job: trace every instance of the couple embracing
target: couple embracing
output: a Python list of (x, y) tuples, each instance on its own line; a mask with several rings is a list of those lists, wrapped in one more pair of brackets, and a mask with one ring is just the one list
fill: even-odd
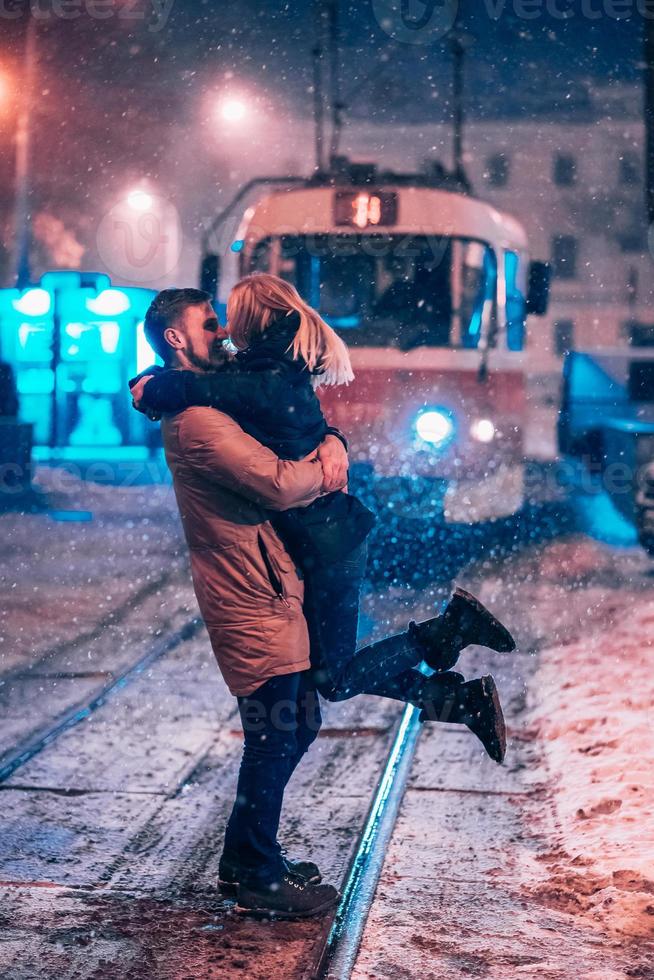
[[(220, 325), (207, 294), (196, 289), (166, 289), (155, 298), (145, 318), (145, 335), (165, 367), (149, 369), (130, 383), (134, 406), (162, 421), (163, 442), (190, 555), (195, 593), (221, 673), (237, 702), (245, 737), (236, 798), (227, 826), (219, 870), (219, 888), (236, 896), (238, 912), (295, 918), (320, 914), (335, 905), (340, 897), (311, 860), (289, 860), (277, 839), (285, 786), (321, 727), (319, 695), (334, 702), (368, 693), (419, 706), (422, 720), (466, 724), (495, 761), (501, 764), (506, 748), (504, 720), (495, 683), (490, 675), (468, 680), (452, 670), (462, 650), (472, 642), (508, 652), (516, 646), (509, 632), (474, 596), (457, 588), (442, 615), (420, 623), (409, 622), (406, 631), (359, 649), (356, 645), (360, 594), (366, 567), (366, 540), (376, 517), (347, 488), (347, 435), (329, 426), (316, 395), (318, 386), (346, 384), (353, 376), (346, 344), (285, 280), (260, 273), (241, 280), (233, 289), (227, 306), (228, 332)], [(231, 355), (223, 343), (228, 336), (238, 353)]]

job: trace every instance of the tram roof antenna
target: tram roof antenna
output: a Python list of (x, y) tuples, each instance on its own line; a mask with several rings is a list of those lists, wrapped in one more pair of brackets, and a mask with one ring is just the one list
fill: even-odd
[(324, 151), (325, 133), (324, 56), (325, 10), (323, 0), (313, 0), (316, 39), (312, 50), (313, 66), (313, 105), (315, 132), (315, 173), (319, 174), (325, 171)]
[[(343, 114), (346, 107), (341, 95), (340, 60), (340, 46), (339, 0), (313, 0), (316, 37), (316, 42), (312, 50), (313, 55), (315, 143), (315, 175), (331, 174), (334, 162), (337, 158), (344, 121)], [(331, 125), (329, 136), (329, 153), (325, 162), (325, 117), (328, 112)], [(325, 78), (328, 74), (328, 99), (325, 92)], [(327, 73), (325, 72), (326, 60), (328, 65)]]
[(339, 45), (340, 35), (339, 12), (339, 0), (326, 0), (329, 31), (330, 77), (330, 95), (332, 128), (330, 146), (330, 164), (337, 157), (340, 143), (340, 139), (343, 126), (343, 113), (346, 107), (342, 101), (340, 79), (340, 52)]
[(470, 42), (471, 37), (460, 32), (452, 34), (449, 43), (452, 56), (452, 67), (453, 117), (452, 121), (453, 131), (453, 172), (458, 182), (470, 192), (472, 188), (465, 167), (463, 145), (463, 136), (465, 120), (464, 103), (464, 73), (466, 49)]

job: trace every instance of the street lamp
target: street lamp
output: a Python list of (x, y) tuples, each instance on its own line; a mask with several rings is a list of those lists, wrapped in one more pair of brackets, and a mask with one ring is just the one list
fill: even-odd
[(30, 272), (31, 218), (30, 203), (30, 178), (32, 118), (37, 67), (38, 19), (30, 15), (27, 20), (24, 45), (23, 68), (21, 80), (21, 99), (16, 128), (15, 196), (14, 215), (14, 268), (17, 286), (22, 289), (30, 283)]
[(219, 105), (219, 113), (222, 119), (226, 122), (237, 123), (242, 121), (248, 116), (248, 107), (246, 102), (241, 98), (234, 96), (230, 96), (223, 99)]
[(126, 199), (128, 205), (131, 210), (142, 213), (153, 210), (154, 200), (151, 194), (141, 188), (136, 188), (128, 193)]
[(0, 112), (5, 110), (10, 102), (11, 96), (11, 87), (9, 79), (4, 72), (0, 71)]
[(114, 279), (130, 283), (160, 283), (176, 269), (180, 259), (182, 244), (182, 232), (179, 214), (173, 202), (161, 193), (156, 184), (144, 179), (125, 187), (106, 212), (96, 229), (96, 242), (100, 258)]

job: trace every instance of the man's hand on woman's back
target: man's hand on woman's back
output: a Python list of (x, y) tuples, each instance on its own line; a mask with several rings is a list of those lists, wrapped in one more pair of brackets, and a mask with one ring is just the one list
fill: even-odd
[(347, 486), (348, 470), (348, 455), (342, 440), (334, 435), (328, 435), (318, 448), (318, 458), (322, 466), (324, 476), (323, 485), (323, 493), (331, 492), (343, 489)]

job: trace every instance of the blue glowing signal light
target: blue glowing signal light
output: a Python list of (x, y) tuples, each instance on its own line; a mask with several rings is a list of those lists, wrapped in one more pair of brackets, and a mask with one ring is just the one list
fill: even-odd
[(437, 448), (442, 448), (451, 442), (455, 434), (455, 424), (452, 414), (445, 408), (428, 408), (420, 412), (415, 421), (415, 429), (418, 436), (422, 441)]

